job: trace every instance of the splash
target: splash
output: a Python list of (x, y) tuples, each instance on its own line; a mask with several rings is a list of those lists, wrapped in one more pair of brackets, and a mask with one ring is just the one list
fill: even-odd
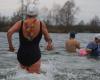
[[(53, 78), (54, 72), (55, 68), (54, 70), (54, 65), (49, 61), (45, 63), (42, 63), (41, 68), (41, 73), (39, 74), (33, 73), (35, 74), (31, 74), (22, 69), (18, 66), (15, 68), (9, 69), (5, 71), (8, 73), (5, 74), (6, 76), (4, 80), (55, 80)], [(3, 70), (3, 72), (4, 72), (4, 71)]]

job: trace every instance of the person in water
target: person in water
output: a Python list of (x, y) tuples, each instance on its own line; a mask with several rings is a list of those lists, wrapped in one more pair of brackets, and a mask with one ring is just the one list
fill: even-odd
[(80, 44), (75, 38), (75, 32), (70, 32), (70, 36), (68, 40), (66, 40), (65, 44), (65, 48), (68, 52), (72, 53), (76, 52), (76, 49), (80, 49)]
[(94, 36), (94, 40), (88, 43), (87, 48), (86, 46), (87, 55), (88, 53), (87, 57), (90, 58), (95, 59), (99, 59), (100, 53), (100, 34), (98, 34)]
[(46, 42), (47, 42), (47, 46), (46, 48), (47, 50), (51, 50), (53, 49), (52, 40), (50, 36), (46, 27), (45, 23), (44, 23), (37, 19), (36, 18), (38, 14), (38, 8), (33, 4), (29, 4), (27, 7), (26, 16), (25, 20), (21, 20), (17, 22), (8, 30), (7, 35), (8, 42), (9, 46), (9, 50), (13, 52), (15, 50), (13, 45), (12, 42), (12, 35), (16, 32), (18, 31), (19, 33), (19, 43), (20, 41), (19, 48), (17, 54), (17, 58), (22, 68), (26, 69), (29, 73), (40, 73), (41, 58), (41, 54), (39, 46), (40, 41), (42, 37), (42, 33), (43, 34)]

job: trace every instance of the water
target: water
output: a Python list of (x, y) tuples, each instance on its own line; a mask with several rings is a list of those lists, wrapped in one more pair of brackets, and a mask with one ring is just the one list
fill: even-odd
[[(85, 57), (81, 57), (76, 55), (72, 55), (66, 52), (64, 48), (64, 44), (69, 35), (65, 34), (57, 34), (55, 33), (51, 34), (51, 36), (53, 39), (54, 44), (55, 48), (53, 51), (47, 51), (43, 48), (45, 48), (45, 43), (43, 39), (42, 40), (40, 44), (40, 46), (42, 54), (42, 61), (41, 70), (41, 74), (30, 74), (26, 72), (27, 71), (21, 69), (18, 63), (16, 58), (16, 54), (8, 51), (8, 45), (6, 35), (6, 33), (1, 32), (0, 35), (0, 80), (100, 80), (100, 61), (93, 61), (89, 60)], [(94, 39), (92, 37), (96, 34), (92, 33), (78, 33), (76, 37), (81, 43), (81, 47), (84, 48), (89, 41)], [(18, 40), (18, 34), (16, 33), (13, 38), (13, 43), (17, 51), (19, 45)]]

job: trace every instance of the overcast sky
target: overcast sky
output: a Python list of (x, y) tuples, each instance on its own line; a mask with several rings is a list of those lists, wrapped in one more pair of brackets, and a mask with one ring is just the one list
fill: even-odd
[[(77, 20), (81, 20), (88, 21), (96, 15), (99, 16), (100, 19), (100, 9), (99, 8), (100, 4), (100, 0), (74, 0), (74, 1), (76, 5), (77, 6), (81, 9), (80, 10), (78, 14), (77, 15)], [(18, 9), (20, 6), (20, 0), (0, 0), (0, 12), (2, 15), (6, 15), (7, 16), (12, 15), (13, 12), (17, 10), (18, 10)], [(54, 3), (62, 5), (68, 0), (39, 0), (39, 5), (42, 7), (46, 7), (51, 8), (54, 4)]]

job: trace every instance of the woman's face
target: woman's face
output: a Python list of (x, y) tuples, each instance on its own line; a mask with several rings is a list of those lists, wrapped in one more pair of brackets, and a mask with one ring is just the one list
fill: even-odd
[(100, 39), (97, 39), (95, 40), (97, 44), (98, 42), (100, 45)]

